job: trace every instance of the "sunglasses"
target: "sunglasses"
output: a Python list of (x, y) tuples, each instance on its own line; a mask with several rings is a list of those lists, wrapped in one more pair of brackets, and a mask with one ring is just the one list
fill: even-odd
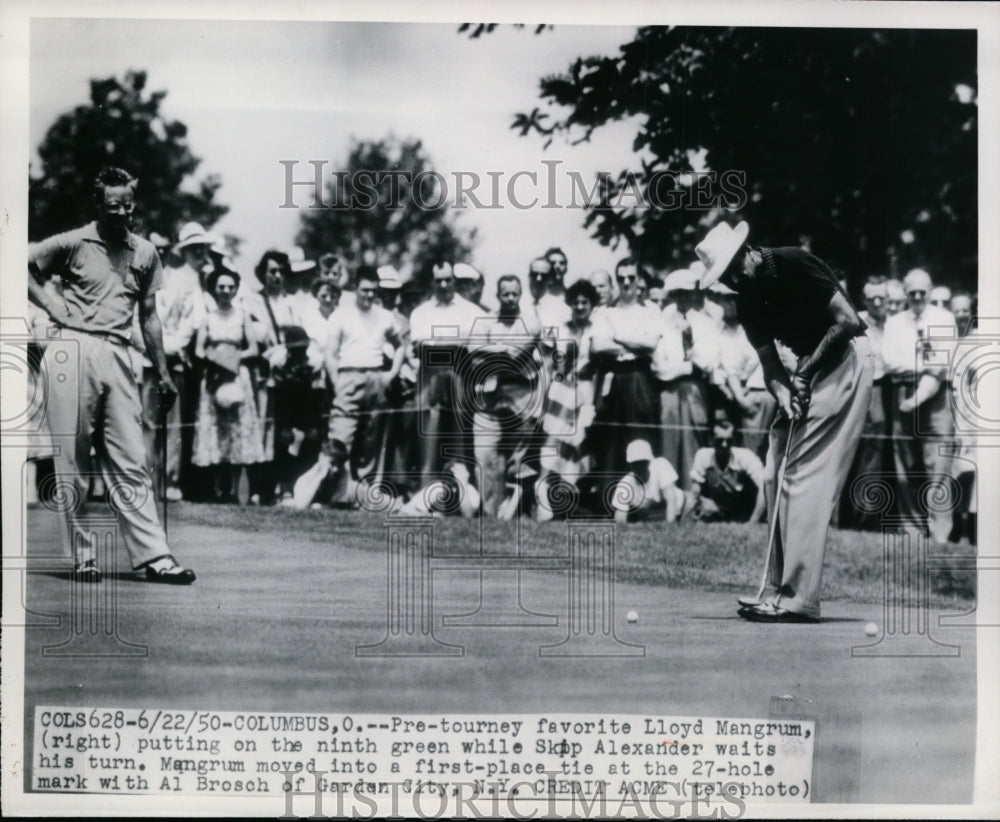
[(720, 446), (731, 446), (734, 440), (731, 438), (716, 438), (714, 441), (715, 445)]
[(631, 282), (638, 279), (638, 275), (616, 275), (617, 281), (621, 283)]
[(916, 297), (922, 298), (926, 296), (927, 292), (924, 290), (913, 290), (907, 292), (907, 297), (911, 298)]

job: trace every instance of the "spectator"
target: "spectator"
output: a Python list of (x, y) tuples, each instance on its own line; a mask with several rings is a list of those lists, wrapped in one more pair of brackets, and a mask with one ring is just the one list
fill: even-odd
[(950, 303), (948, 307), (952, 314), (955, 320), (958, 333), (960, 338), (967, 336), (973, 329), (973, 300), (970, 294), (963, 292), (958, 292), (952, 296)]
[(421, 485), (426, 485), (436, 474), (444, 459), (442, 448), (448, 440), (460, 440), (463, 432), (455, 422), (455, 373), (472, 326), (480, 313), (477, 307), (455, 294), (455, 280), (451, 264), (443, 263), (433, 267), (433, 297), (416, 307), (410, 317), (411, 342), (416, 348), (418, 367), (418, 407), (420, 415)]
[(626, 467), (625, 453), (627, 444), (634, 439), (641, 438), (650, 441), (657, 436), (659, 416), (658, 400), (651, 371), (652, 356), (662, 336), (660, 313), (655, 307), (639, 304), (639, 268), (634, 258), (620, 260), (615, 271), (620, 294), (617, 305), (603, 309), (595, 318), (592, 331), (591, 352), (600, 374), (595, 385), (595, 443), (598, 450), (594, 455), (600, 470), (621, 476)]
[(614, 291), (611, 274), (604, 270), (596, 270), (590, 276), (589, 281), (596, 289), (598, 296), (598, 302), (594, 309), (600, 308), (614, 304)]
[(698, 286), (697, 275), (687, 268), (670, 273), (665, 283), (669, 303), (662, 313), (659, 325), (662, 330), (662, 336), (654, 358), (656, 375), (659, 379), (659, 394), (662, 453), (678, 472), (680, 486), (686, 490), (689, 486), (690, 468), (696, 452), (708, 441), (709, 409), (709, 383), (718, 383), (721, 372), (718, 328), (708, 315), (695, 309), (695, 294)]
[(888, 279), (886, 283), (887, 296), (886, 297), (886, 310), (887, 316), (893, 316), (903, 310), (906, 304), (906, 294), (901, 281), (897, 279)]
[[(953, 542), (970, 541), (974, 546), (977, 541), (977, 513), (979, 508), (976, 496), (976, 471), (979, 459), (975, 433), (965, 429), (955, 439), (955, 458), (952, 464), (952, 474), (961, 489), (962, 499), (955, 512), (954, 523), (949, 539)], [(978, 378), (975, 367), (965, 358), (956, 358), (960, 363), (953, 374), (951, 387), (956, 407), (960, 410), (967, 397), (976, 396), (975, 382)], [(953, 294), (949, 306), (957, 328), (959, 339), (977, 335), (972, 308), (972, 296), (963, 292)], [(968, 419), (965, 413), (958, 411), (962, 416)]]
[(938, 506), (926, 513), (921, 503), (926, 481), (939, 482), (941, 477), (950, 475), (950, 458), (945, 447), (954, 432), (954, 422), (949, 408), (946, 384), (948, 377), (947, 340), (957, 337), (955, 319), (948, 311), (928, 304), (927, 298), (931, 288), (931, 277), (925, 270), (913, 269), (903, 279), (909, 307), (886, 320), (883, 349), (886, 371), (892, 381), (892, 399), (889, 406), (892, 417), (893, 455), (897, 479), (897, 509), (906, 526), (930, 535), (938, 543), (946, 542), (952, 528), (952, 514)]
[(952, 297), (951, 289), (946, 286), (934, 286), (931, 290), (928, 296), (928, 304), (948, 311)]
[(469, 341), (469, 361), (463, 372), (475, 383), (470, 386), (476, 398), (473, 424), (475, 457), (480, 469), (483, 516), (496, 517), (507, 483), (514, 482), (529, 455), (530, 439), (542, 414), (545, 382), (538, 350), (539, 328), (532, 319), (520, 317), (521, 284), (518, 276), (510, 274), (500, 277), (497, 286), (499, 309), (496, 317), (480, 319), (474, 326)]
[(684, 493), (677, 486), (677, 474), (670, 462), (662, 457), (655, 458), (647, 440), (633, 440), (627, 447), (625, 460), (628, 466), (628, 472), (616, 485), (612, 499), (615, 521), (619, 524), (630, 522), (660, 520), (675, 522), (682, 514), (685, 500)]
[(692, 513), (695, 518), (705, 521), (759, 522), (765, 512), (764, 482), (764, 467), (758, 456), (748, 449), (734, 446), (735, 428), (729, 421), (714, 424), (712, 447), (701, 448), (695, 456), (690, 475), (691, 486), (689, 496), (693, 506)]
[(766, 427), (766, 422), (757, 418), (763, 398), (760, 392), (767, 393), (764, 389), (763, 380), (758, 380), (759, 391), (755, 392), (750, 389), (750, 379), (760, 366), (757, 354), (747, 338), (738, 317), (735, 291), (718, 282), (710, 288), (710, 295), (721, 312), (721, 324), (719, 330), (719, 358), (720, 372), (716, 381), (721, 398), (721, 409), (728, 420), (742, 432), (743, 427), (755, 428)]
[[(297, 325), (283, 328), (287, 356), (282, 364), (273, 368), (272, 377), (275, 387), (273, 396), (274, 432), (274, 475), (283, 503), (291, 498), (296, 480), (317, 461), (324, 438), (324, 416), (329, 406), (325, 393), (315, 390), (315, 371), (309, 360), (308, 350), (313, 343), (306, 331)], [(335, 288), (332, 283), (318, 280), (314, 284), (320, 292)]]
[(872, 393), (863, 433), (851, 472), (845, 485), (841, 503), (839, 523), (841, 527), (854, 527), (876, 531), (880, 526), (881, 514), (867, 514), (852, 499), (852, 487), (857, 479), (866, 475), (874, 476), (890, 470), (891, 456), (887, 438), (891, 416), (889, 409), (890, 391), (887, 382), (883, 347), (887, 312), (886, 308), (888, 292), (886, 277), (874, 276), (868, 279), (863, 288), (864, 309), (858, 313), (867, 326), (866, 333), (870, 342), (875, 364)]
[(456, 290), (460, 296), (479, 308), (485, 314), (490, 313), (486, 307), (482, 305), (482, 296), (484, 288), (484, 279), (482, 273), (471, 265), (464, 263), (459, 263), (454, 266), (454, 273), (456, 280)]
[(556, 477), (573, 484), (591, 471), (592, 462), (586, 436), (594, 417), (594, 370), (591, 358), (592, 315), (599, 302), (598, 290), (587, 280), (578, 280), (566, 290), (566, 300), (572, 311), (571, 319), (559, 330), (543, 425), (547, 438), (540, 460), (541, 477), (535, 491), (538, 519), (543, 520), (552, 519), (553, 509), (549, 495), (552, 482)]
[[(388, 386), (399, 373), (405, 353), (396, 321), (392, 313), (375, 303), (379, 280), (375, 269), (363, 265), (358, 272), (355, 304), (341, 307), (331, 316), (325, 356), (327, 372), (334, 391), (328, 438), (331, 444), (336, 443), (328, 452), (333, 462), (333, 472), (346, 468), (353, 478), (363, 478), (373, 471), (377, 462), (368, 428), (372, 425), (371, 413), (384, 404)], [(386, 350), (392, 350), (391, 364), (385, 369)], [(346, 457), (349, 467), (338, 461)]]
[(315, 299), (311, 292), (311, 286), (317, 274), (317, 263), (313, 260), (306, 259), (303, 249), (296, 246), (289, 255), (289, 267), (290, 275), (285, 284), (287, 299), (291, 306), (293, 317), (293, 325), (301, 326), (303, 317), (315, 308)]
[(565, 284), (568, 273), (568, 259), (562, 249), (553, 246), (545, 252), (544, 257), (551, 265), (551, 277), (548, 284), (548, 293), (556, 297), (561, 301), (565, 302)]
[(243, 290), (242, 305), (247, 312), (262, 356), (249, 364), (255, 385), (257, 407), (262, 425), (263, 460), (247, 469), (251, 504), (272, 505), (275, 500), (275, 480), (272, 462), (274, 450), (274, 382), (271, 372), (272, 367), (283, 364), (288, 352), (285, 348), (283, 328), (297, 325), (293, 305), (285, 291), (285, 284), (291, 277), (290, 261), (285, 253), (270, 249), (263, 253), (254, 270), (256, 279), (262, 290), (257, 291)]
[(214, 468), (214, 501), (236, 503), (240, 467), (263, 461), (263, 438), (250, 373), (245, 363), (257, 356), (258, 348), (248, 312), (240, 305), (234, 303), (240, 278), (235, 272), (221, 270), (212, 274), (207, 283), (215, 301), (208, 310), (197, 336), (195, 355), (205, 366), (200, 389), (197, 421), (195, 431), (193, 461), (195, 465)]
[(373, 478), (376, 482), (384, 478), (391, 482), (398, 496), (407, 496), (416, 491), (419, 483), (420, 459), (420, 439), (416, 401), (416, 391), (419, 362), (413, 348), (410, 330), (410, 318), (413, 311), (423, 300), (424, 295), (417, 283), (411, 280), (402, 285), (393, 314), (398, 327), (404, 355), (399, 374), (394, 382), (390, 384), (387, 395), (387, 409), (379, 452), (380, 461)]
[(558, 328), (568, 321), (570, 313), (562, 295), (563, 290), (561, 277), (554, 270), (551, 263), (546, 258), (537, 258), (529, 264), (529, 296), (522, 308), (521, 315), (540, 325), (543, 339), (549, 347)]

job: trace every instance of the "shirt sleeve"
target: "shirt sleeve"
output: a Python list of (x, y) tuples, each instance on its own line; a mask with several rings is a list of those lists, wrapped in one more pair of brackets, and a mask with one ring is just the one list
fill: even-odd
[(758, 489), (762, 487), (764, 480), (764, 467), (758, 456), (748, 449), (734, 449), (734, 454), (739, 454), (741, 468), (754, 482)]
[(675, 485), (679, 478), (677, 473), (672, 464), (664, 457), (659, 457), (654, 460), (654, 464), (656, 472), (656, 480), (658, 485), (664, 492), (672, 486)]
[(64, 269), (68, 263), (70, 253), (73, 247), (71, 233), (61, 233), (29, 245), (28, 259), (30, 264), (36, 267), (40, 274), (45, 278)]
[(145, 270), (145, 280), (143, 292), (144, 297), (153, 294), (162, 289), (164, 285), (164, 281), (162, 265), (158, 254), (152, 249), (144, 266)]
[(712, 454), (712, 449), (708, 448), (704, 448), (697, 451), (693, 460), (689, 473), (690, 480), (699, 484), (704, 484), (706, 477), (706, 472), (711, 460)]

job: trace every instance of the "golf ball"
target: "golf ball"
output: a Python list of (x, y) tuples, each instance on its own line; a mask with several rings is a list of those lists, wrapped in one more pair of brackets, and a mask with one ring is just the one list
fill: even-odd
[(874, 637), (878, 634), (879, 630), (877, 624), (870, 622), (865, 625), (864, 630), (865, 634), (869, 637)]
[(631, 610), (627, 613), (626, 618), (629, 623), (633, 623), (637, 622), (639, 617), (637, 612), (635, 610)]

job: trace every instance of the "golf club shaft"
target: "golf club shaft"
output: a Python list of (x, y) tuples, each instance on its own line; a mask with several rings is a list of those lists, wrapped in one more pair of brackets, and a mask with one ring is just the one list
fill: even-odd
[(162, 401), (161, 401), (159, 417), (160, 417), (161, 452), (160, 456), (161, 462), (160, 470), (161, 486), (161, 490), (163, 501), (162, 527), (166, 539), (168, 532), (168, 499), (167, 494), (168, 480), (167, 457), (167, 441), (168, 437), (167, 428), (167, 421), (168, 415), (166, 410), (162, 406)]

